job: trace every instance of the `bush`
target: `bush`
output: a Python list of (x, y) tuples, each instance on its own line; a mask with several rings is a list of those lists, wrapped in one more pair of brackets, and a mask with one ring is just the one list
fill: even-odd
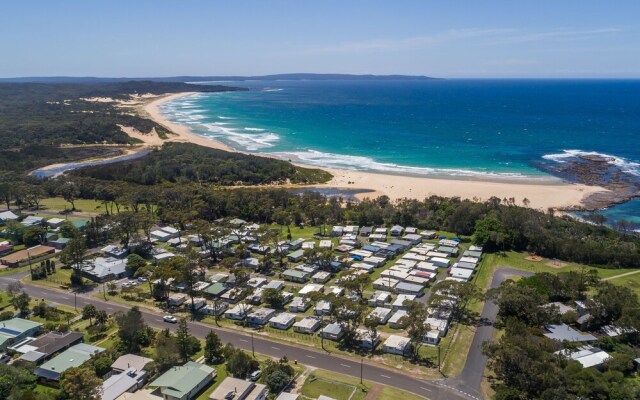
[(14, 317), (14, 313), (11, 311), (5, 311), (1, 313), (0, 314), (0, 321), (3, 321), (11, 319)]

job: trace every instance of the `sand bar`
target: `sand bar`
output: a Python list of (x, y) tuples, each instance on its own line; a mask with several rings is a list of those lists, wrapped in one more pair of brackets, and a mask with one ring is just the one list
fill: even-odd
[[(438, 178), (397, 175), (339, 169), (323, 168), (333, 174), (334, 178), (329, 182), (320, 186), (350, 189), (367, 189), (375, 191), (356, 195), (360, 199), (368, 197), (373, 198), (386, 194), (390, 199), (412, 198), (421, 200), (432, 195), (484, 201), (494, 196), (501, 199), (515, 198), (516, 204), (523, 205), (523, 199), (529, 199), (529, 207), (544, 210), (549, 208), (562, 209), (581, 207), (585, 198), (594, 193), (609, 191), (601, 187), (563, 183), (554, 183), (498, 181), (468, 180), (461, 178)], [(142, 113), (175, 133), (168, 141), (189, 142), (213, 148), (231, 151), (237, 151), (221, 142), (192, 133), (188, 127), (171, 122), (160, 110), (160, 106), (167, 102), (194, 93), (178, 93), (151, 99), (138, 110)], [(143, 141), (144, 137), (136, 136)], [(255, 155), (268, 156), (263, 154)], [(307, 166), (313, 168), (317, 166)]]

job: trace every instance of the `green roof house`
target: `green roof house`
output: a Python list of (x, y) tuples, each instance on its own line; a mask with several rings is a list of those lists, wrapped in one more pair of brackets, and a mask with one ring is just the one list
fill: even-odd
[(82, 343), (73, 346), (40, 366), (34, 370), (34, 374), (39, 377), (48, 380), (55, 381), (59, 381), (62, 374), (68, 369), (78, 367), (80, 366), (89, 360), (96, 354), (103, 352), (106, 349)]
[(194, 399), (199, 392), (212, 381), (215, 375), (215, 370), (203, 364), (192, 362), (188, 362), (182, 366), (173, 367), (148, 385), (150, 388), (157, 388), (151, 393), (157, 396), (161, 396), (165, 400), (189, 400)]
[(19, 318), (14, 318), (12, 319), (0, 322), (0, 349), (5, 349), (12, 344), (21, 340), (27, 337), (36, 335), (39, 331), (42, 324), (37, 322), (32, 321)]

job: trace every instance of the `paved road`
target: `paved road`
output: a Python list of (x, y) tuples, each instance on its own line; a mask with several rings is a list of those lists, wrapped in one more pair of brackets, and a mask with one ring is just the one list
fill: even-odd
[[(237, 331), (214, 327), (196, 322), (189, 322), (190, 333), (202, 339), (212, 329), (217, 332), (221, 340), (240, 348), (273, 357), (285, 356), (302, 364), (360, 378), (361, 370), (363, 379), (384, 384), (409, 391), (432, 400), (476, 400), (482, 398), (480, 387), (487, 359), (481, 352), (482, 343), (492, 338), (494, 329), (493, 324), (497, 315), (497, 306), (492, 302), (486, 302), (481, 315), (481, 321), (486, 322), (477, 328), (463, 371), (459, 376), (442, 380), (426, 380), (418, 379), (400, 372), (356, 360), (351, 357), (345, 357), (302, 347), (293, 346), (269, 340), (258, 335), (252, 336)], [(127, 311), (130, 307), (82, 295), (75, 297), (73, 293), (33, 286), (24, 284), (25, 291), (34, 298), (42, 298), (60, 304), (80, 309), (86, 305), (91, 304), (112, 314), (119, 311)], [(175, 330), (175, 325), (163, 322), (161, 313), (142, 308), (141, 311), (146, 323), (155, 328)], [(509, 276), (529, 276), (530, 272), (506, 268), (496, 270), (491, 285), (493, 289)], [(0, 288), (4, 289), (10, 283), (21, 279), (29, 273), (23, 272), (18, 274), (0, 277)]]
[[(482, 352), (481, 348), (483, 343), (492, 339), (495, 329), (493, 325), (496, 319), (498, 311), (498, 307), (493, 301), (486, 301), (481, 314), (480, 322), (473, 339), (463, 370), (457, 377), (450, 379), (446, 379), (444, 384), (457, 389), (474, 397), (482, 398), (481, 390), (480, 388), (487, 361), (487, 357)], [(532, 272), (525, 271), (509, 268), (500, 268), (495, 271), (490, 288), (497, 288), (504, 280), (511, 276), (532, 276)]]
[[(191, 333), (197, 337), (202, 338), (212, 329), (219, 335), (222, 341), (231, 343), (235, 346), (250, 351), (254, 349), (256, 353), (274, 357), (286, 356), (291, 360), (297, 360), (302, 364), (339, 373), (356, 377), (360, 377), (361, 367), (363, 379), (388, 385), (409, 391), (432, 400), (468, 400), (473, 398), (460, 393), (457, 389), (443, 386), (441, 381), (421, 380), (400, 372), (366, 363), (361, 365), (360, 360), (326, 353), (303, 347), (298, 347), (268, 340), (257, 335), (253, 338), (249, 335), (235, 331), (217, 328), (192, 321), (189, 325)], [(118, 311), (127, 311), (130, 307), (103, 301), (105, 300), (78, 295), (76, 299), (72, 293), (32, 286), (24, 284), (25, 291), (34, 298), (42, 298), (60, 304), (72, 307), (76, 301), (78, 310), (89, 303), (111, 314)], [(141, 308), (142, 316), (151, 327), (175, 330), (175, 325), (162, 322), (162, 314)], [(8, 283), (19, 280), (24, 274), (0, 277), (0, 288), (5, 288)]]

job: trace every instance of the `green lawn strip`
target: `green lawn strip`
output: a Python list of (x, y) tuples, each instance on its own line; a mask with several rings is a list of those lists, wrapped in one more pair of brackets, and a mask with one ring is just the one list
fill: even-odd
[(636, 295), (640, 296), (640, 273), (635, 274), (617, 278), (612, 278), (607, 282), (618, 285), (625, 286), (632, 290)]
[[(100, 202), (95, 200), (77, 199), (75, 202), (76, 210), (77, 212), (94, 213), (99, 214), (104, 212), (104, 206)], [(42, 200), (41, 204), (41, 208), (45, 211), (62, 211), (66, 210), (71, 209), (71, 204), (62, 198), (60, 197), (56, 197), (52, 198), (47, 198)]]

